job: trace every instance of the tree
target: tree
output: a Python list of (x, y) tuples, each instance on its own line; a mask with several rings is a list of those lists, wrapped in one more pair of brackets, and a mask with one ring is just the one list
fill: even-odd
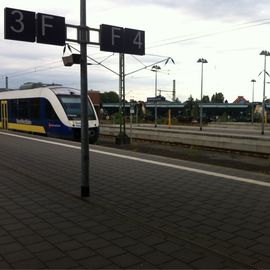
[(115, 103), (119, 102), (119, 97), (117, 93), (112, 91), (107, 92), (101, 93), (101, 102), (104, 103)]
[(199, 112), (198, 100), (194, 101), (193, 96), (192, 98), (191, 94), (187, 101), (185, 101), (185, 104), (183, 112), (183, 120), (188, 121), (197, 120)]
[(221, 92), (217, 93), (217, 91), (213, 96), (212, 94), (211, 103), (223, 103), (224, 101), (224, 96)]
[(206, 96), (204, 95), (202, 99), (202, 102), (205, 103), (210, 103), (210, 99), (208, 95)]
[(192, 120), (198, 120), (199, 118), (199, 109), (200, 111), (199, 106), (200, 101), (196, 99), (195, 103), (194, 101), (193, 104), (191, 112), (191, 116)]
[(190, 95), (190, 96), (186, 102), (185, 101), (184, 111), (184, 115), (190, 117), (191, 115), (191, 113), (194, 101), (193, 97)]

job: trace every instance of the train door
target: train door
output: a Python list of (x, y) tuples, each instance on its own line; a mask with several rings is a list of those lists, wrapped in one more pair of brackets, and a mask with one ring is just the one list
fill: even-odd
[(7, 101), (1, 101), (1, 116), (2, 128), (7, 130), (8, 128), (8, 114), (7, 105)]

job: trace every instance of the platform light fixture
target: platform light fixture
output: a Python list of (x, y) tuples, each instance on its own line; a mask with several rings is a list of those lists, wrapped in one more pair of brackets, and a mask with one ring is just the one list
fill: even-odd
[(200, 131), (202, 131), (202, 121), (203, 105), (203, 64), (205, 64), (209, 62), (205, 59), (203, 58), (199, 58), (201, 59), (198, 59), (197, 63), (201, 63), (201, 94), (200, 109)]
[(251, 80), (252, 84), (252, 99), (251, 114), (251, 121), (253, 125), (254, 122), (254, 85), (256, 81), (257, 80), (253, 79)]
[(264, 72), (263, 87), (263, 91), (262, 108), (262, 121), (261, 130), (261, 134), (264, 135), (264, 127), (265, 115), (264, 117), (265, 111), (265, 91), (266, 77), (266, 73), (269, 77), (269, 75), (266, 70), (266, 57), (269, 56), (270, 56), (270, 52), (265, 50), (262, 50), (264, 51), (260, 51), (262, 52), (259, 54), (264, 56), (264, 67), (263, 74)]

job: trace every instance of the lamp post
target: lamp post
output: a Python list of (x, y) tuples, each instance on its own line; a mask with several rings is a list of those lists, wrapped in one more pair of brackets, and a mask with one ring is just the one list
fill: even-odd
[(251, 120), (253, 126), (254, 120), (254, 83), (257, 81), (254, 79), (251, 80), (252, 84), (252, 99), (251, 114)]
[[(268, 97), (266, 92), (265, 100), (266, 99), (267, 101), (267, 96), (269, 100), (269, 95)], [(270, 84), (270, 82), (266, 82), (266, 84)], [(267, 93), (267, 88), (266, 91)]]
[(264, 50), (259, 54), (264, 56), (264, 71), (263, 69), (264, 75), (263, 88), (263, 92), (262, 109), (262, 121), (261, 130), (261, 134), (264, 135), (264, 115), (265, 107), (264, 109), (265, 105), (265, 92), (266, 76), (266, 57), (269, 56), (270, 56), (270, 52), (269, 52), (265, 50)]
[(206, 59), (202, 58), (201, 58), (196, 62), (201, 63), (201, 95), (200, 110), (200, 131), (202, 131), (202, 120), (203, 104), (203, 64), (208, 63)]
[(151, 71), (155, 72), (155, 129), (157, 126), (157, 99), (156, 101), (157, 97), (157, 72), (161, 69), (160, 66), (156, 65), (154, 65), (151, 70)]

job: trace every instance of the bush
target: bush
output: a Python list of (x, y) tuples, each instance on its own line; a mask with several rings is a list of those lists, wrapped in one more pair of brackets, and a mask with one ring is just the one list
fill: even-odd
[(116, 112), (118, 113), (114, 113), (112, 116), (112, 120), (113, 124), (120, 124), (120, 119), (121, 121), (122, 116), (120, 112)]
[(218, 121), (223, 122), (228, 122), (229, 120), (228, 115), (225, 111), (220, 117), (218, 120)]

